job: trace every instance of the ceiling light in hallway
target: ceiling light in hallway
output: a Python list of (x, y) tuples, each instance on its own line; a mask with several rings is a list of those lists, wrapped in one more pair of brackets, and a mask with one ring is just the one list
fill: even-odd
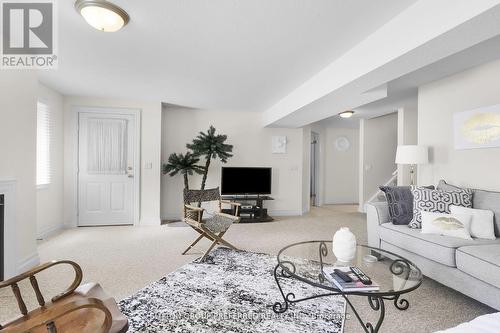
[(354, 112), (355, 111), (349, 110), (339, 113), (339, 116), (342, 118), (349, 118), (353, 116)]
[(105, 0), (77, 0), (75, 3), (76, 10), (83, 16), (87, 23), (98, 30), (106, 32), (116, 32), (126, 25), (130, 19), (129, 15), (121, 8)]

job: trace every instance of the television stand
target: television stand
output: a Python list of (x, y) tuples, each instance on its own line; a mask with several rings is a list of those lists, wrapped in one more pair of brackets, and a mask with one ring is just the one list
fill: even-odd
[[(239, 215), (241, 219), (240, 223), (270, 222), (274, 219), (267, 214), (267, 209), (263, 207), (264, 201), (275, 200), (271, 197), (266, 195), (258, 196), (260, 195), (250, 195), (246, 196), (222, 196), (222, 199), (240, 203), (241, 205), (238, 216)], [(222, 212), (234, 215), (235, 211), (234, 212), (235, 207), (230, 209), (223, 209)]]

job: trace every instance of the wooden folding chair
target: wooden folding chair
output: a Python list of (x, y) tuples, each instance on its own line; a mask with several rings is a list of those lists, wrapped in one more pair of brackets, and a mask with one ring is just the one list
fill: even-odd
[[(216, 245), (224, 245), (236, 250), (237, 248), (222, 238), (232, 224), (240, 222), (240, 217), (238, 216), (240, 204), (235, 202), (222, 200), (220, 194), (218, 186), (217, 188), (204, 190), (184, 190), (184, 221), (192, 227), (199, 235), (197, 239), (182, 253), (184, 255), (198, 243), (201, 239), (206, 238), (213, 242), (199, 261), (204, 262), (208, 255)], [(218, 210), (213, 212), (213, 216), (204, 217), (208, 212), (203, 208), (194, 205), (205, 202), (213, 202), (218, 201)], [(231, 205), (232, 209), (230, 210), (232, 214), (222, 212), (222, 204)]]
[[(19, 333), (23, 332), (38, 333), (69, 333), (84, 332), (93, 333), (126, 332), (128, 327), (128, 319), (120, 313), (115, 301), (104, 293), (98, 284), (91, 283), (80, 286), (82, 279), (82, 271), (79, 265), (71, 261), (63, 260), (45, 263), (15, 277), (0, 283), (0, 289), (10, 287), (17, 301), (21, 316), (0, 325), (0, 333)], [(35, 275), (57, 265), (69, 265), (74, 269), (75, 275), (73, 282), (66, 290), (49, 301), (45, 301)], [(39, 305), (37, 308), (29, 312), (21, 294), (18, 282), (29, 279)]]

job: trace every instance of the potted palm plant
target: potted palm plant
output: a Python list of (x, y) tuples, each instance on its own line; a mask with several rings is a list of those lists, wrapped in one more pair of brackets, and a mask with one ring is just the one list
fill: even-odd
[(180, 154), (174, 153), (169, 156), (167, 163), (163, 164), (162, 169), (162, 173), (174, 176), (178, 174), (182, 174), (184, 179), (184, 187), (189, 190), (189, 183), (188, 176), (195, 174), (193, 173), (202, 174), (204, 171), (204, 167), (197, 165), (199, 158), (191, 152), (187, 152), (186, 154)]
[(226, 163), (229, 158), (233, 156), (231, 153), (234, 146), (225, 143), (227, 139), (227, 135), (217, 134), (215, 127), (211, 125), (206, 132), (200, 132), (198, 136), (194, 139), (191, 144), (187, 144), (187, 148), (193, 151), (194, 156), (204, 157), (205, 161), (205, 165), (203, 168), (203, 175), (201, 185), (201, 190), (204, 190), (211, 161), (213, 159), (219, 158), (222, 163)]

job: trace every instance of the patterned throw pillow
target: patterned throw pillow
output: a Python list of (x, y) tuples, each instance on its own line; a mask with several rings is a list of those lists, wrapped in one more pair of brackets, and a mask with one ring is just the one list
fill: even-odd
[(411, 228), (420, 229), (422, 220), (421, 211), (441, 213), (450, 213), (450, 206), (452, 205), (472, 208), (472, 190), (468, 189), (463, 189), (452, 191), (433, 190), (422, 187), (411, 186), (411, 191), (413, 195), (413, 217), (408, 226)]
[[(412, 219), (413, 215), (413, 196), (409, 186), (380, 186), (379, 189), (384, 192), (388, 204), (390, 219), (393, 224), (398, 225), (408, 225)], [(426, 188), (434, 189), (434, 186), (430, 186)]]
[(424, 234), (436, 234), (446, 236), (462, 238), (463, 239), (472, 240), (469, 230), (470, 230), (471, 217), (470, 215), (438, 213), (422, 211), (422, 228), (421, 232)]

